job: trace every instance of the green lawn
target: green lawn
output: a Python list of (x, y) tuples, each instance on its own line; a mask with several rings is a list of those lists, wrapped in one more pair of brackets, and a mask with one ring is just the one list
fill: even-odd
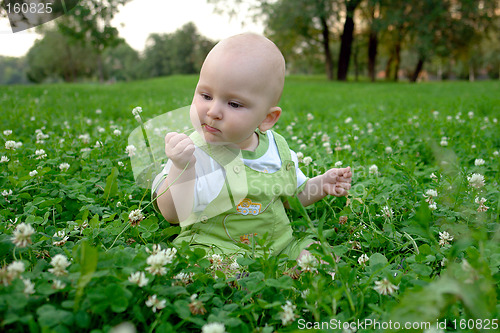
[[(303, 272), (297, 279), (290, 269), (295, 263), (286, 258), (245, 256), (236, 260), (240, 267), (229, 266), (235, 258), (226, 258), (219, 269), (203, 251), (180, 247), (165, 266), (165, 274), (152, 274), (148, 261), (154, 243), (168, 249), (179, 228), (168, 224), (149, 205), (149, 191), (136, 186), (126, 148), (130, 132), (139, 125), (130, 111), (140, 105), (144, 121), (189, 104), (197, 81), (197, 76), (177, 76), (130, 83), (17, 86), (0, 86), (0, 259), (0, 330), (47, 332), (107, 332), (120, 323), (129, 322), (140, 332), (199, 331), (208, 323), (224, 323), (226, 332), (258, 332), (291, 331), (306, 328), (340, 331), (350, 323), (365, 323), (357, 332), (385, 331), (391, 320), (393, 329), (407, 331), (406, 323), (430, 323), (435, 328), (464, 332), (498, 329), (500, 245), (499, 218), (500, 82), (388, 83), (332, 83), (316, 77), (288, 77), (280, 105), (284, 111), (276, 129), (287, 139), (292, 149), (313, 160), (299, 165), (310, 178), (340, 164), (354, 168), (353, 187), (348, 198), (327, 198), (310, 207), (289, 212), (296, 236), (315, 235), (323, 244), (312, 251), (316, 258), (330, 263), (317, 266), (315, 272)], [(136, 228), (129, 225), (129, 213), (140, 208), (146, 217)], [(143, 271), (148, 282), (139, 286), (131, 274)], [(160, 301), (155, 312), (150, 308), (152, 294)]]

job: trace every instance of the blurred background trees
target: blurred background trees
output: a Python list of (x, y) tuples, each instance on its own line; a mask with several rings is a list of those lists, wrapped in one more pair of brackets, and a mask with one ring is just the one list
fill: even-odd
[[(279, 46), (286, 58), (288, 72), (294, 74), (322, 74), (331, 80), (402, 80), (487, 79), (498, 79), (500, 74), (500, 0), (262, 0), (253, 2), (247, 16), (263, 23), (266, 35)], [(0, 57), (0, 84), (27, 82), (95, 80), (99, 81), (132, 80), (165, 75), (198, 73), (205, 56), (215, 43), (202, 35), (192, 22), (169, 34), (150, 34), (144, 50), (140, 53), (133, 49), (119, 36), (116, 28), (109, 23), (121, 6), (130, 0), (82, 0), (70, 13), (40, 28), (43, 38), (37, 41), (24, 58)], [(248, 9), (248, 4), (241, 0), (207, 0), (216, 5), (219, 11), (229, 14)]]

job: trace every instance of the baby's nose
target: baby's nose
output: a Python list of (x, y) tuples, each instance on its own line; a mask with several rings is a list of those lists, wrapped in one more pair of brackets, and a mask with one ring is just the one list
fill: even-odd
[(221, 119), (222, 117), (222, 109), (218, 103), (214, 102), (212, 104), (207, 112), (207, 115), (212, 118), (217, 119)]

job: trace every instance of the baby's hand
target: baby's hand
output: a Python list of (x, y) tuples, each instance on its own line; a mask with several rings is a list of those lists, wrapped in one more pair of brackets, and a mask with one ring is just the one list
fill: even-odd
[(352, 173), (349, 166), (346, 168), (333, 168), (329, 170), (323, 174), (323, 189), (326, 194), (332, 195), (338, 197), (345, 196), (351, 187), (352, 177)]
[(193, 166), (196, 161), (196, 159), (194, 155), (195, 147), (193, 142), (186, 134), (174, 132), (169, 132), (165, 137), (165, 151), (167, 156), (173, 163), (176, 167), (180, 169), (184, 169), (188, 163)]

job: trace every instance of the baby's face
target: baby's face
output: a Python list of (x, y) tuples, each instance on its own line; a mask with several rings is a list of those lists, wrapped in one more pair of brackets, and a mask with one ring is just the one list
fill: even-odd
[(213, 144), (230, 144), (235, 145), (241, 149), (247, 149), (255, 139), (253, 133), (266, 117), (268, 112), (273, 105), (273, 93), (269, 87), (269, 73), (265, 73), (261, 68), (250, 60), (241, 61), (222, 56), (207, 58), (202, 69), (191, 107), (191, 120), (197, 131), (204, 136), (206, 142)]

